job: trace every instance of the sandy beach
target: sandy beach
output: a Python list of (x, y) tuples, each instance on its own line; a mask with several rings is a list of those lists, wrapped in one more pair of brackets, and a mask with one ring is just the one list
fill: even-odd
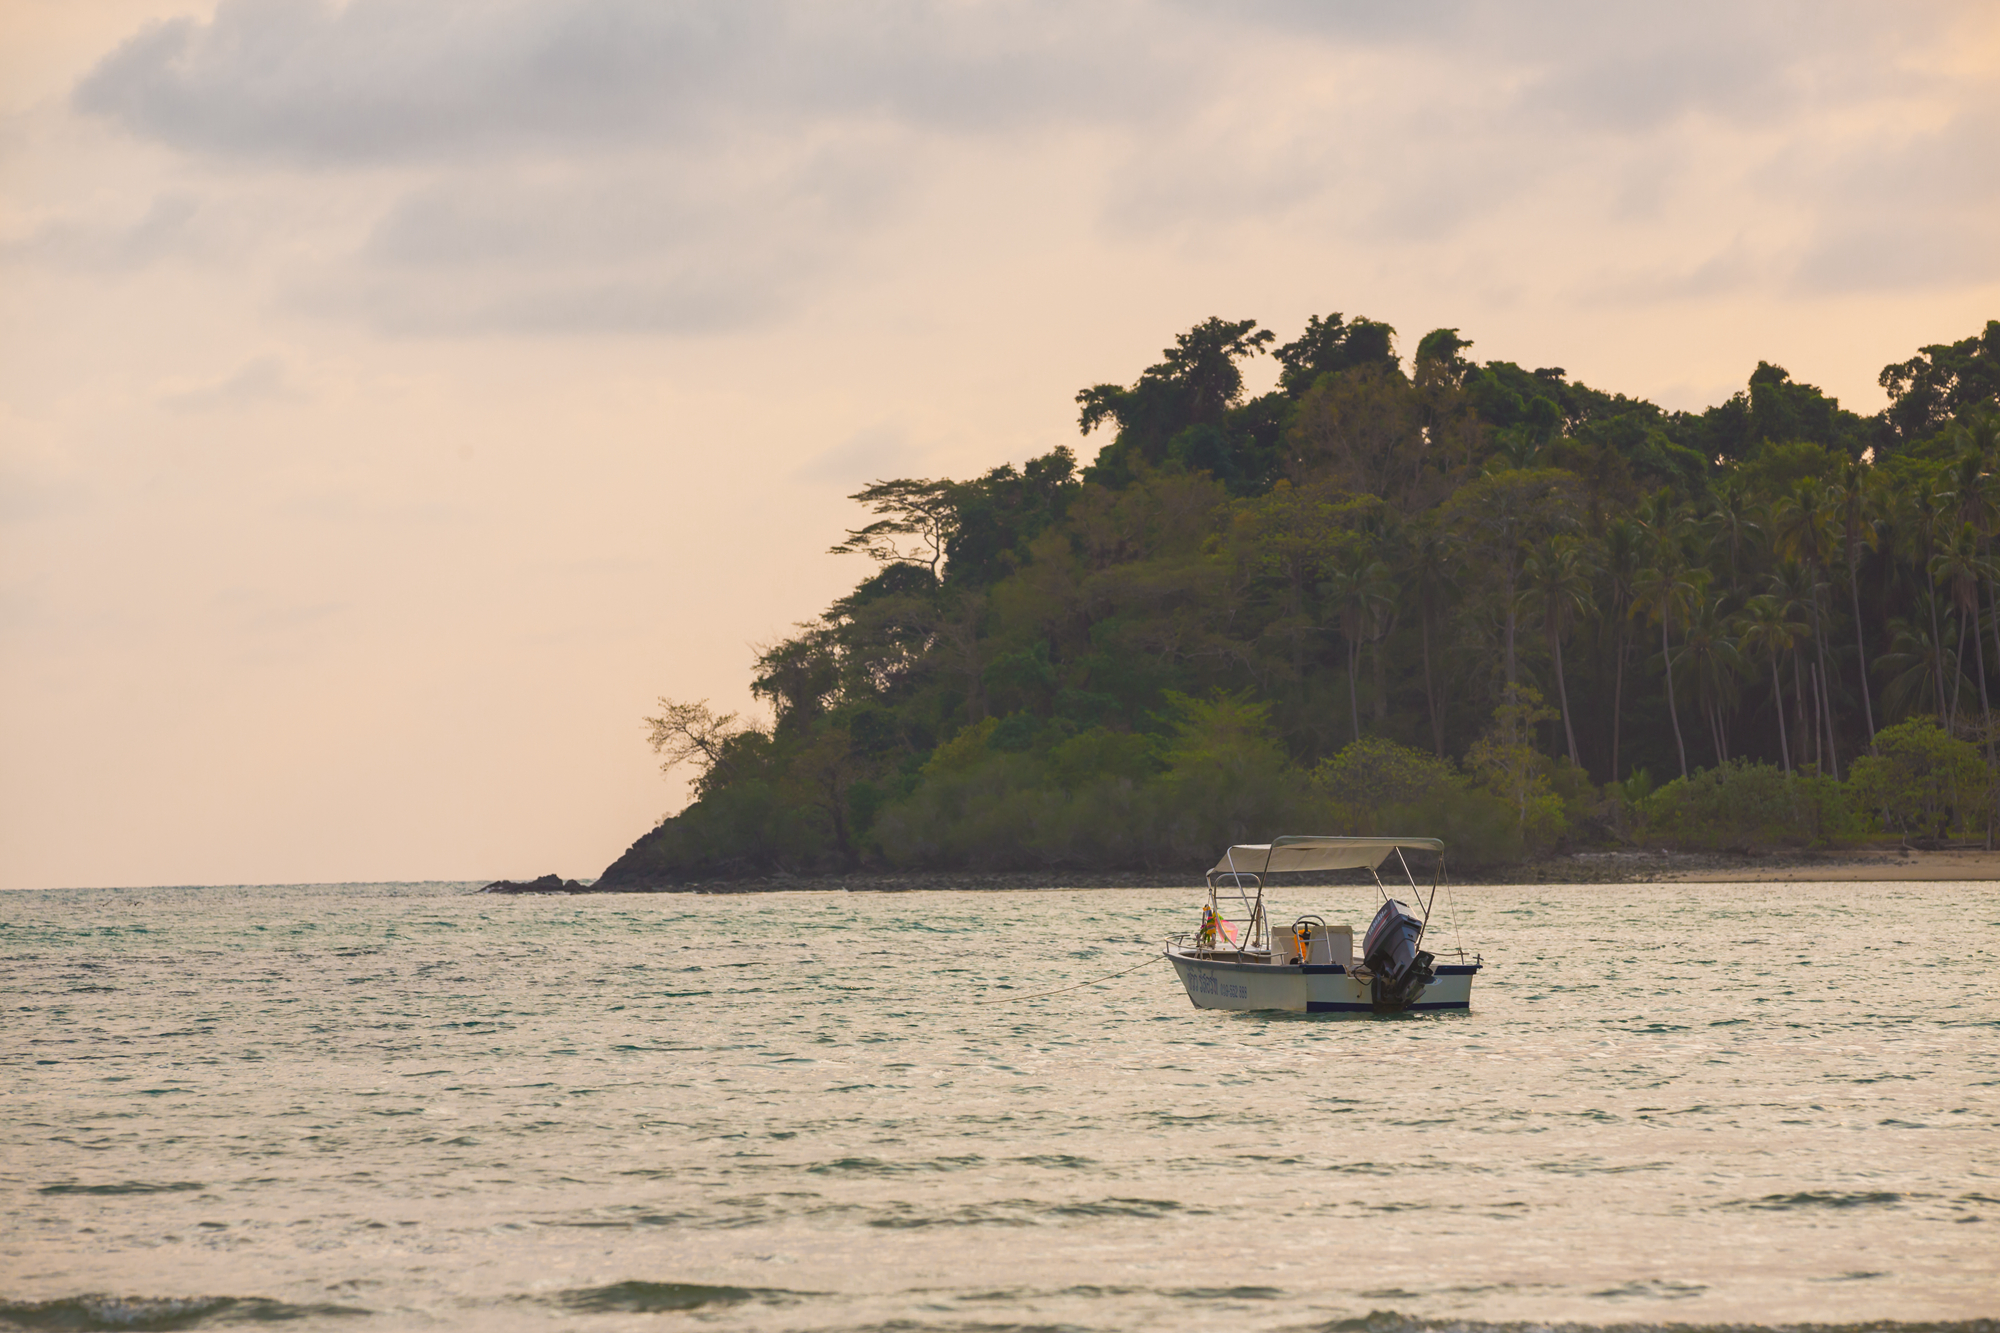
[[(1986, 881), (2000, 879), (2000, 851), (1990, 852), (1980, 849), (1929, 851), (1892, 849), (1827, 852), (1810, 856), (1746, 859), (1705, 856), (1628, 853), (1611, 854), (1623, 878), (1648, 879), (1660, 882), (1713, 883)], [(1648, 859), (1660, 868), (1654, 874), (1645, 873)]]

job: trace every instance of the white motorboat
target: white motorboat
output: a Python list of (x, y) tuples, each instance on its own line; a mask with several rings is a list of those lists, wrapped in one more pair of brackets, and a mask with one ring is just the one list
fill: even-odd
[[(1207, 876), (1208, 895), (1199, 931), (1170, 940), (1166, 952), (1196, 1008), (1262, 1010), (1355, 1015), (1469, 1009), (1470, 985), (1482, 962), (1455, 949), (1457, 962), (1442, 963), (1422, 946), (1442, 874), (1443, 843), (1433, 838), (1286, 836), (1265, 844), (1231, 846)], [(1288, 929), (1272, 930), (1265, 895), (1265, 877), (1275, 873), (1304, 873), (1359, 869), (1369, 871), (1383, 900), (1365, 934), (1357, 959), (1353, 928), (1311, 913), (1297, 917)], [(1381, 869), (1394, 862), (1408, 882), (1410, 903), (1391, 896), (1381, 879)], [(1431, 861), (1431, 890), (1426, 898), (1409, 863), (1409, 852)]]

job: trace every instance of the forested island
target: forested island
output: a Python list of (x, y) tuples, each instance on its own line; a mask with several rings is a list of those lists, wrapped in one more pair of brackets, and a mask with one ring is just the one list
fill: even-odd
[[(1678, 412), (1572, 381), (1562, 368), (1476, 361), (1456, 328), (1426, 333), (1405, 365), (1390, 325), (1331, 313), (1286, 342), (1254, 321), (1212, 318), (1182, 334), (1134, 381), (1079, 392), (1081, 433), (1103, 444), (1085, 467), (1068, 447), (966, 480), (882, 479), (854, 496), (871, 518), (835, 547), (868, 563), (855, 589), (756, 658), (752, 692), (772, 710), (768, 725), (665, 698), (650, 737), (666, 766), (694, 765), (693, 803), (643, 835), (596, 883), (602, 889), (850, 870), (1133, 870), (1204, 865), (1225, 843), (1289, 831), (1436, 834), (1460, 866), (1501, 866), (1558, 849), (1646, 844), (1714, 848), (1829, 846), (1867, 837), (1990, 838), (1999, 800), (1991, 706), (2000, 690), (1999, 527), (2000, 321), (1881, 370), (1888, 408), (1865, 418), (1776, 365), (1759, 362), (1743, 391), (1702, 413)], [(1277, 388), (1246, 398), (1241, 365), (1264, 354), (1278, 361)]]

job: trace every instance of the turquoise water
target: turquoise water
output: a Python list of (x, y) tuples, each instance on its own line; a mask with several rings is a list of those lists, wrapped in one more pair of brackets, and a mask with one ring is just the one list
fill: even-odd
[[(217, 888), (1, 894), (0, 1327), (576, 1328), (925, 1329), (1318, 1328), (1396, 1329), (1516, 1321), (1606, 1325), (1948, 1322), (2000, 1316), (2000, 1001), (1994, 996), (2000, 893), (1987, 884), (1457, 888), (1456, 933), (1485, 959), (1469, 1013), (1344, 1020), (1194, 1011), (1162, 961), (1100, 985), (1018, 999), (1132, 966), (1196, 917), (1195, 890), (486, 898), (452, 885)], [(1364, 926), (1373, 903), (1358, 889), (1283, 892), (1278, 905)]]

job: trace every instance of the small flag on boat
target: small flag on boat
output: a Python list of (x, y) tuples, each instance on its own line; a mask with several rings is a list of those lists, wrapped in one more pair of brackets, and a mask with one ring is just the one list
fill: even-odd
[(1204, 905), (1200, 934), (1201, 941), (1207, 945), (1213, 945), (1218, 932), (1232, 944), (1237, 943), (1237, 936), (1231, 925), (1211, 908)]

